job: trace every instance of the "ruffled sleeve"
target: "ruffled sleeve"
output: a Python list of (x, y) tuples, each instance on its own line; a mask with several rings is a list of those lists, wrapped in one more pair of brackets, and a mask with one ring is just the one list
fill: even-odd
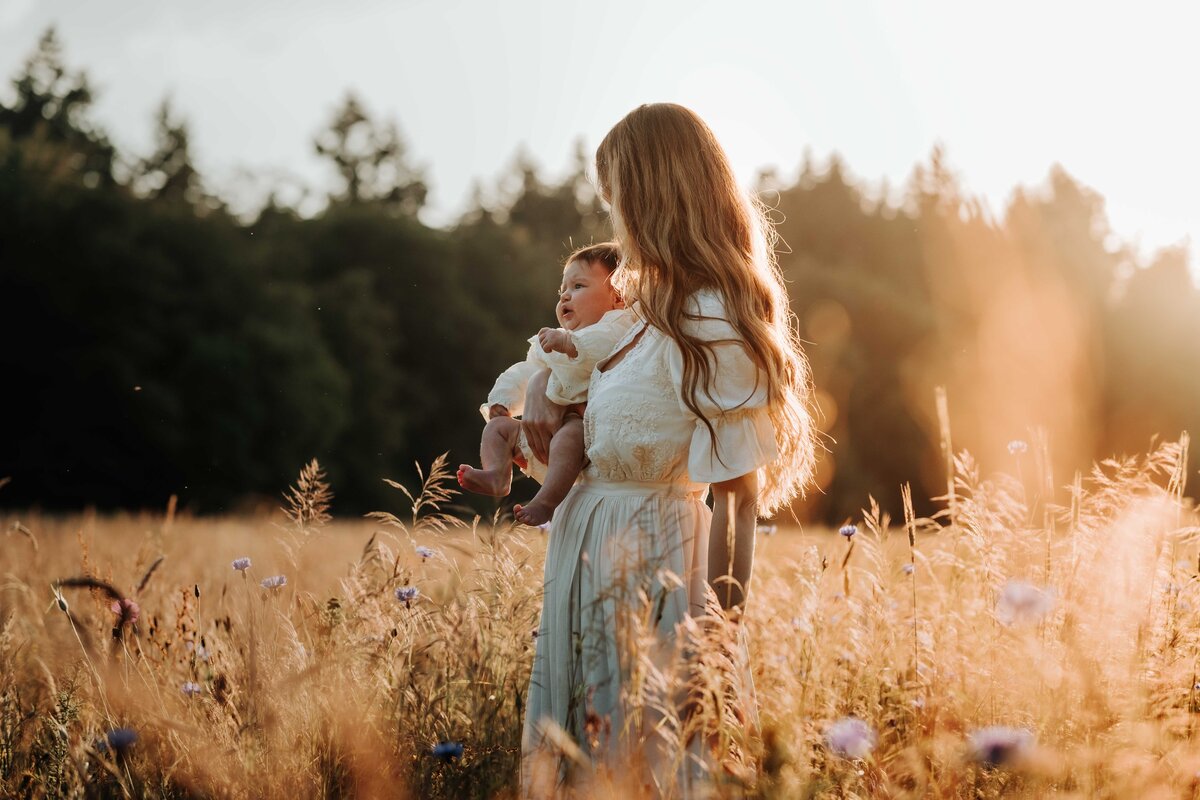
[(480, 407), (480, 412), (486, 421), (489, 417), (488, 410), (493, 405), (499, 404), (505, 406), (512, 416), (520, 416), (522, 412), (527, 384), (533, 375), (547, 366), (536, 336), (530, 339), (530, 347), (525, 360), (512, 365), (499, 376), (487, 398), (487, 402)]
[(695, 403), (711, 425), (712, 431), (683, 401), (683, 355), (677, 344), (671, 343), (668, 355), (669, 368), (682, 412), (695, 421), (688, 457), (689, 478), (695, 483), (712, 483), (733, 479), (755, 471), (773, 462), (778, 454), (773, 425), (769, 417), (766, 378), (755, 366), (737, 333), (725, 318), (724, 304), (718, 294), (700, 291), (695, 297), (693, 311), (698, 311), (702, 319), (689, 323), (690, 333), (713, 345), (709, 359), (714, 365), (708, 387), (697, 386)]
[(570, 333), (571, 340), (576, 350), (576, 357), (556, 352), (541, 354), (552, 370), (546, 393), (549, 400), (560, 405), (569, 405), (586, 402), (591, 375), (597, 362), (610, 355), (614, 347), (636, 321), (633, 314), (626, 310), (621, 309), (608, 312), (596, 323)]

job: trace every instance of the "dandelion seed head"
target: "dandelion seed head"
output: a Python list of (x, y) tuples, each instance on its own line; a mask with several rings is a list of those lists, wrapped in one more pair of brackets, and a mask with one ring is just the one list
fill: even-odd
[(1025, 729), (1002, 726), (990, 726), (971, 733), (969, 739), (972, 760), (987, 766), (1002, 766), (1014, 763), (1027, 755), (1034, 745), (1033, 733)]
[(247, 557), (242, 557), (234, 560), (232, 563), (232, 568), (237, 571), (244, 572), (251, 567), (251, 559)]
[(830, 750), (840, 757), (850, 759), (859, 759), (868, 757), (874, 749), (876, 742), (875, 732), (863, 720), (853, 717), (846, 717), (836, 722), (827, 729), (825, 739)]
[(287, 584), (287, 579), (285, 575), (277, 575), (265, 578), (260, 582), (261, 586), (266, 589), (274, 589), (282, 587)]
[(849, 524), (842, 526), (839, 530), (839, 534), (848, 539), (852, 538), (858, 531), (857, 525), (853, 524)]

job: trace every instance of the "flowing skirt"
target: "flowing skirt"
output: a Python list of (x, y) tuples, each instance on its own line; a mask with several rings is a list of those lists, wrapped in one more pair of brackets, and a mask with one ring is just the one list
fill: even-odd
[(710, 511), (702, 500), (706, 486), (603, 481), (585, 478), (573, 488), (554, 514), (546, 558), (544, 596), (524, 726), (522, 776), (526, 793), (541, 797), (585, 780), (595, 767), (625, 778), (659, 796), (689, 796), (687, 785), (698, 768), (695, 749), (682, 742), (678, 710), (686, 698), (687, 639), (681, 622), (704, 613)]

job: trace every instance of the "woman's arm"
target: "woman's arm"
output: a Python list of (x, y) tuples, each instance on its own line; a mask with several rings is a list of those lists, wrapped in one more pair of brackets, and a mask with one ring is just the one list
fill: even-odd
[(712, 484), (714, 507), (708, 553), (708, 580), (715, 592), (722, 608), (727, 611), (743, 607), (752, 571), (759, 487), (758, 476), (757, 470), (733, 479)]
[(529, 448), (541, 463), (547, 463), (550, 440), (562, 425), (563, 419), (567, 408), (556, 404), (547, 399), (546, 388), (550, 373), (550, 369), (544, 369), (532, 374), (526, 386), (525, 401), (521, 423)]

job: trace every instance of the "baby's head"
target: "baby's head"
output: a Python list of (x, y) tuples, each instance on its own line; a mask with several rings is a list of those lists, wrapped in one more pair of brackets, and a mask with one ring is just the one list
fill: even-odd
[(620, 264), (620, 251), (616, 242), (606, 242), (581, 248), (572, 253), (566, 260), (556, 308), (556, 315), (561, 328), (572, 331), (597, 323), (607, 312), (623, 307), (622, 299), (611, 284), (612, 273)]

